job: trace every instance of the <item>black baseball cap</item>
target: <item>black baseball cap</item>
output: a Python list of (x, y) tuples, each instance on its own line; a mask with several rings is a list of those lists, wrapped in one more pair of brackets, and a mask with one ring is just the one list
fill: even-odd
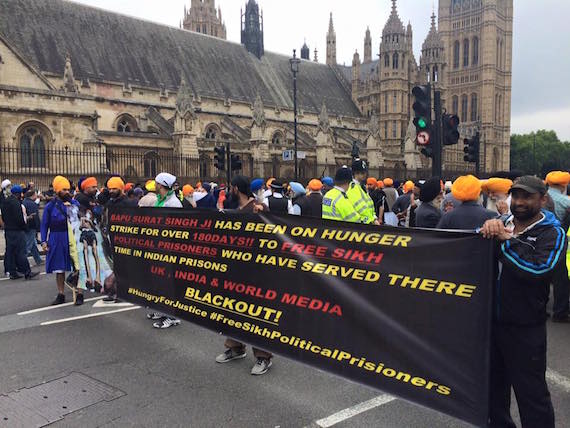
[(542, 180), (534, 176), (527, 175), (518, 178), (510, 189), (510, 194), (516, 189), (520, 189), (532, 194), (539, 193), (542, 195), (546, 194), (547, 191), (546, 186)]

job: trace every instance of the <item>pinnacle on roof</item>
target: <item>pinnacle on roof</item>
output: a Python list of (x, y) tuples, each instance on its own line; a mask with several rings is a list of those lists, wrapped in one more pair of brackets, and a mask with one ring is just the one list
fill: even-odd
[(330, 15), (329, 28), (328, 32), (329, 34), (333, 34), (334, 32), (333, 15), (331, 11)]
[(435, 19), (436, 17), (434, 12), (432, 12), (431, 19), (431, 26), (427, 36), (422, 46), (422, 51), (427, 49), (438, 48), (444, 49), (443, 42), (437, 29)]
[(403, 24), (398, 15), (396, 5), (396, 0), (392, 0), (392, 10), (389, 18), (383, 30), (382, 34), (392, 34), (397, 33), (401, 34), (405, 33)]

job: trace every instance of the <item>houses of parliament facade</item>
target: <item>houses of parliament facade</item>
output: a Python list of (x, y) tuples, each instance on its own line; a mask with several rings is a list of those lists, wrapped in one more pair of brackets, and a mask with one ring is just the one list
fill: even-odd
[[(241, 15), (241, 44), (229, 42), (222, 13), (213, 0), (191, 0), (177, 28), (61, 0), (4, 0), (0, 24), (0, 170), (4, 175), (23, 176), (64, 173), (73, 176), (118, 173), (132, 179), (147, 178), (164, 169), (186, 178), (215, 178), (222, 175), (213, 166), (214, 147), (228, 143), (234, 153), (242, 155), (243, 175), (292, 177), (292, 163), (284, 160), (283, 152), (293, 148), (293, 85), (289, 57), (264, 50), (265, 23), (260, 5), (254, 0), (247, 0)], [(509, 168), (513, 0), (441, 0), (417, 62), (413, 52), (413, 30), (410, 22), (405, 26), (398, 14), (396, 0), (392, 0), (391, 11), (380, 36), (365, 30), (364, 47), (355, 52), (351, 66), (337, 64), (334, 12), (330, 14), (325, 63), (318, 62), (305, 44), (302, 48), (298, 85), (298, 145), (302, 155), (299, 172), (302, 178), (332, 174), (339, 165), (350, 163), (352, 146), (356, 142), (375, 175), (403, 173), (418, 176), (429, 168), (429, 161), (419, 153), (411, 120), (412, 87), (429, 82), (441, 92), (445, 109), (461, 117), (461, 138), (481, 132), (481, 169), (487, 173)], [(443, 171), (466, 171), (471, 167), (463, 161), (463, 144), (444, 148)], [(95, 162), (65, 164), (55, 155), (75, 151)], [(379, 52), (372, 52), (372, 38), (381, 38)]]

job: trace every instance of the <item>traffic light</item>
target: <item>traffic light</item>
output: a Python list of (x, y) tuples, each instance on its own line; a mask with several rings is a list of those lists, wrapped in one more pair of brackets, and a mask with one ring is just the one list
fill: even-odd
[(421, 154), (429, 158), (433, 158), (434, 152), (433, 154), (433, 149), (430, 147), (428, 146), (422, 149), (421, 150)]
[(464, 159), (465, 162), (475, 163), (479, 163), (480, 145), (480, 135), (478, 131), (474, 138), (468, 139), (464, 139), (464, 146), (465, 144), (464, 150), (465, 154)]
[(242, 162), (239, 155), (236, 155), (232, 154), (231, 157), (231, 171), (237, 171), (242, 169)]
[(415, 116), (413, 122), (416, 128), (417, 134), (424, 132), (430, 133), (432, 127), (431, 110), (431, 89), (430, 85), (426, 85), (422, 86), (413, 87), (412, 94), (415, 98), (415, 101), (413, 105), (414, 114)]
[(458, 125), (460, 124), (460, 118), (456, 115), (444, 114), (442, 119), (443, 125), (443, 145), (453, 145), (457, 144), (460, 136), (458, 129)]
[(215, 147), (214, 150), (216, 154), (215, 154), (214, 158), (215, 162), (214, 165), (218, 170), (223, 171), (225, 170), (226, 153), (226, 149), (224, 145), (219, 147)]

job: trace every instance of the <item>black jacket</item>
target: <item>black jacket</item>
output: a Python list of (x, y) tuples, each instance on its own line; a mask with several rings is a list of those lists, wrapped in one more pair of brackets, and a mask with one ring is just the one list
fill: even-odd
[(11, 195), (4, 200), (2, 207), (2, 217), (4, 224), (4, 229), (14, 231), (27, 231), (27, 225), (24, 219), (21, 201), (13, 195)]
[(400, 196), (396, 199), (396, 201), (392, 207), (392, 211), (396, 214), (398, 214), (407, 210), (411, 203), (411, 192), (410, 192)]
[(565, 263), (565, 257), (567, 246), (567, 239), (559, 222), (552, 213), (543, 210), (544, 219), (517, 237), (501, 244), (499, 250), (499, 275), (496, 288), (494, 315), (494, 321), (501, 324), (520, 325), (535, 325), (545, 322), (547, 317), (546, 306), (549, 296), (551, 278), (560, 263)]
[(467, 230), (473, 231), (483, 226), (486, 220), (499, 217), (496, 212), (485, 209), (482, 205), (475, 201), (468, 201), (463, 203), (451, 211), (443, 215), (437, 226), (438, 229)]
[(26, 197), (23, 202), (24, 207), (26, 208), (26, 212), (27, 216), (31, 216), (35, 214), (32, 218), (28, 220), (27, 227), (28, 225), (28, 230), (34, 230), (39, 233), (41, 221), (39, 213), (39, 206), (32, 200)]
[(322, 205), (323, 197), (321, 193), (315, 192), (311, 192), (306, 198), (308, 207), (307, 214), (303, 211), (301, 215), (319, 218), (323, 217), (322, 216)]
[(441, 210), (433, 206), (431, 203), (423, 202), (415, 211), (415, 227), (426, 228), (436, 228), (442, 216)]

